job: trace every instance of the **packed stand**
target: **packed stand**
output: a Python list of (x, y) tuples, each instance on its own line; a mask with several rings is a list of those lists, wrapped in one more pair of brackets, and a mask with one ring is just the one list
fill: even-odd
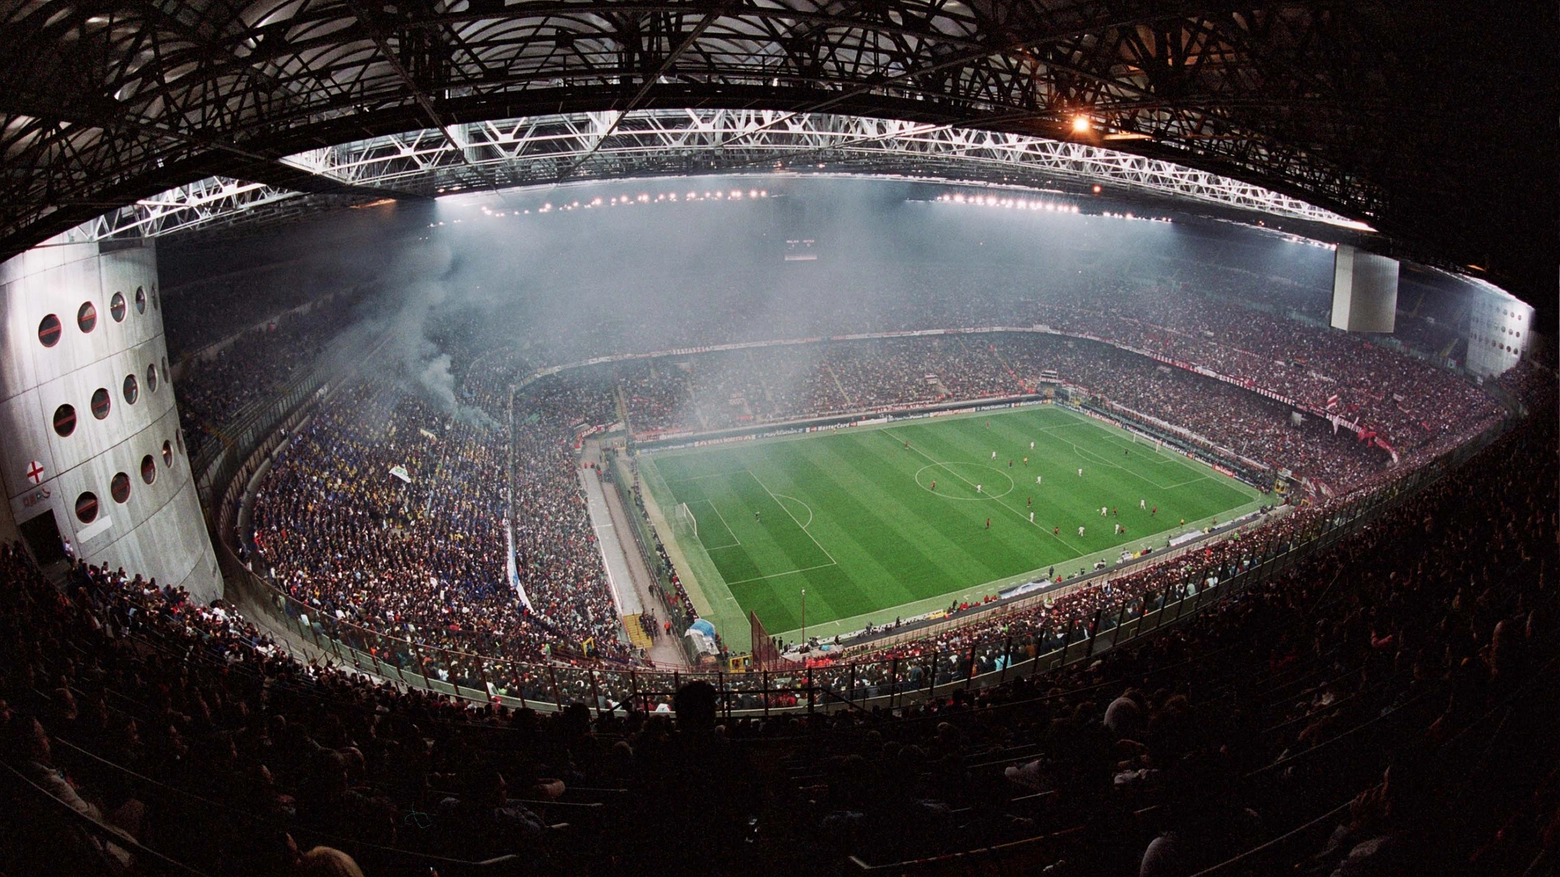
[[(1135, 413), (1178, 427), (1189, 441), (1306, 475), (1333, 488), (1346, 489), (1384, 468), (1390, 459), (1384, 450), (1309, 414), (1298, 427), (1290, 421), (1292, 408), (1252, 392), (1100, 343), (1045, 334), (989, 333), (975, 336), (939, 336), (767, 347), (751, 351), (660, 358), (636, 363), (619, 378), (634, 432), (649, 435), (730, 427), (754, 423), (1038, 392), (1062, 382)], [(771, 408), (774, 418), (751, 400), (781, 396), (806, 399), (808, 407)], [(776, 388), (807, 375), (794, 393), (782, 394)], [(710, 412), (728, 408), (743, 415), (718, 417)], [(750, 388), (733, 395), (731, 387)]]
[(527, 639), (518, 634), (527, 624), (505, 575), (503, 442), (486, 429), (451, 418), (393, 381), (368, 380), (343, 391), (313, 417), (277, 456), (256, 494), (254, 506), (254, 565), (294, 598), (331, 618), (402, 638), (459, 649), (488, 648), (501, 653)]
[[(316, 363), (338, 334), (352, 322), (352, 310), (361, 295), (344, 293), (335, 295), (303, 312), (287, 312), (271, 318), (262, 325), (247, 329), (214, 352), (199, 354), (184, 367), (184, 376), (177, 383), (181, 426), (192, 457), (197, 457), (209, 441), (218, 440), (231, 418), (256, 401), (268, 398)], [(173, 350), (175, 357), (186, 351)]]
[(1556, 373), (1553, 365), (1542, 365), (1530, 358), (1524, 358), (1497, 379), (1499, 386), (1516, 397), (1530, 410), (1539, 410), (1554, 402), (1557, 397)]
[[(1299, 428), (1289, 422), (1289, 408), (1243, 390), (1098, 343), (1043, 334), (1009, 333), (801, 345), (681, 357), (575, 370), (531, 384), (515, 411), (512, 433), (515, 475), (513, 528), (520, 588), (530, 602), (530, 611), (505, 581), (502, 526), (508, 503), (495, 490), (506, 470), (498, 417), (507, 416), (507, 387), (526, 366), (515, 351), (496, 350), (464, 360), (459, 404), (469, 404), (486, 418), (451, 416), (393, 382), (365, 382), (313, 421), (272, 468), (256, 505), (258, 559), (292, 595), (342, 621), (394, 636), (512, 661), (537, 658), (561, 647), (563, 655), (627, 656), (577, 477), (575, 439), (581, 427), (615, 421), (617, 390), (629, 406), (630, 420), (694, 427), (735, 424), (706, 415), (691, 387), (769, 386), (771, 374), (818, 373), (824, 402), (846, 410), (925, 403), (950, 396), (949, 384), (966, 393), (1008, 393), (1038, 389), (1049, 371), (1133, 414), (1167, 422), (1209, 446), (1300, 472), (1343, 493), (1381, 477), (1387, 460), (1381, 451), (1314, 418)], [(1175, 563), (1143, 578), (1142, 589), (1180, 573)], [(475, 497), (450, 488), (452, 474), (475, 489)], [(977, 627), (952, 636), (966, 642), (986, 635)], [(489, 667), (479, 675), (503, 684), (507, 674)], [(387, 473), (404, 465), (410, 485)], [(801, 365), (770, 371), (784, 356)], [(935, 364), (936, 372), (918, 371), (911, 362)], [(515, 677), (507, 684), (521, 691), (528, 680)], [(314, 492), (321, 483), (333, 488), (323, 499)], [(697, 421), (670, 419), (672, 410)], [(928, 644), (935, 651), (954, 642)]]
[[(505, 571), (506, 465), (502, 427), (445, 413), (395, 380), (371, 379), (345, 390), (308, 423), (275, 460), (255, 497), (255, 565), (295, 598), (333, 620), (397, 638), (387, 647), (404, 652), (407, 641), (511, 660), (538, 660), (554, 647), (620, 657), (616, 619), (574, 471), (571, 452), (553, 417), (518, 423), (515, 538), (521, 587), (531, 599), (528, 611)], [(432, 664), (426, 653), (407, 660), (404, 654), (392, 657), (449, 680), (452, 668)], [(467, 669), (463, 683), (478, 686), (479, 670)]]
[[(115, 572), (78, 566), (61, 592), (43, 579), (17, 547), (0, 548), (0, 729), (13, 829), (0, 836), (0, 867), (11, 874), (166, 873), (157, 853), (212, 875), (293, 875), (323, 859), (373, 875), (567, 873), (640, 874), (649, 860), (666, 873), (845, 873), (859, 862), (927, 873), (1076, 873), (1186, 875), (1235, 859), (1226, 873), (1516, 873), (1554, 853), (1544, 828), (1560, 816), (1555, 790), (1556, 630), (1557, 435), (1548, 408), (1445, 477), (1324, 553), (1142, 641), (1067, 668), (889, 709), (721, 718), (719, 692), (687, 684), (671, 700), (677, 718), (572, 705), (554, 715), (453, 701), (297, 662), (226, 606), (196, 607), (182, 592)], [(51, 798), (97, 828), (41, 803)]]
[(522, 390), (511, 429), (515, 463), (512, 504), (516, 560), (521, 586), (530, 598), (532, 610), (552, 629), (554, 638), (570, 645), (572, 651), (620, 659), (628, 656), (629, 648), (622, 640), (619, 612), (613, 600), (578, 474), (578, 453), (574, 426), (608, 424), (615, 418), (611, 399), (594, 380), (578, 381), (565, 377), (544, 379)]

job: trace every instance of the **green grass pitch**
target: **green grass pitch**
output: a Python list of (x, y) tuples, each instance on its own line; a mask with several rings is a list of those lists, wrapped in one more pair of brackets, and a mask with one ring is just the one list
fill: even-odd
[[(805, 588), (808, 635), (829, 636), (974, 599), (1050, 571), (1071, 574), (1101, 558), (1116, 560), (1124, 550), (1165, 547), (1168, 537), (1216, 518), (1227, 519), (1262, 504), (1260, 492), (1196, 462), (1074, 412), (1044, 404), (1009, 411), (921, 419), (877, 426), (641, 454), (640, 463), (659, 528), (693, 579), (688, 588), (703, 616), (710, 617), (734, 651), (747, 648), (746, 610), (754, 610), (769, 631), (794, 640), (802, 625), (802, 592)], [(686, 503), (698, 529), (676, 524), (678, 503)]]

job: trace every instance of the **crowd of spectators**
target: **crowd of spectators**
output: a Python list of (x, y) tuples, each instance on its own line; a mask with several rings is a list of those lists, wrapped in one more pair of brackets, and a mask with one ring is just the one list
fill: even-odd
[(515, 460), (513, 505), (516, 560), (523, 589), (528, 593), (533, 611), (542, 617), (564, 641), (573, 644), (590, 643), (590, 653), (612, 657), (625, 657), (628, 646), (620, 641), (622, 631), (578, 474), (577, 445), (572, 427), (576, 423), (599, 424), (612, 420), (611, 398), (596, 383), (547, 378), (527, 388), (518, 403), (512, 438)]
[(1118, 289), (1104, 297), (1056, 302), (1043, 307), (1037, 321), (1069, 334), (1087, 334), (1216, 372), (1245, 386), (1272, 392), (1316, 411), (1328, 411), (1377, 432), (1404, 454), (1463, 424), (1498, 414), (1498, 406), (1476, 387), (1431, 364), (1376, 344), (1366, 337), (1299, 322), (1240, 307), (1229, 299), (1207, 295), (1168, 296), (1145, 290)]
[[(1335, 331), (1321, 322), (1327, 314), (1298, 305), (1318, 298), (1313, 288), (1300, 295), (1286, 279), (1215, 264), (1149, 261), (1132, 272), (1096, 264), (1077, 276), (1053, 275), (1039, 289), (1008, 266), (911, 265), (895, 276), (894, 295), (820, 296), (803, 323), (726, 321), (717, 330), (693, 319), (650, 322), (615, 339), (564, 334), (548, 340), (557, 362), (610, 353), (637, 353), (707, 344), (860, 333), (972, 327), (1045, 325), (1062, 333), (1091, 336), (1222, 375), (1236, 385), (1265, 391), (1378, 435), (1403, 456), (1465, 425), (1497, 416), (1500, 408), (1477, 388), (1433, 363), (1445, 361), (1439, 349), (1423, 351), (1425, 358), (1406, 355), (1398, 341)], [(913, 361), (893, 342), (880, 342), (869, 354), (851, 345), (829, 345), (804, 353), (777, 347), (682, 358), (666, 365), (643, 365), (624, 377), (641, 427), (654, 430), (679, 425), (710, 429), (748, 422), (939, 397), (942, 392), (963, 399), (1001, 389), (1002, 371), (974, 363), (968, 338), (917, 347)], [(669, 301), (666, 313), (697, 315), (719, 307)], [(737, 294), (690, 284), (689, 297)]]
[[(635, 433), (715, 429), (771, 421), (1067, 388), (1065, 394), (1136, 419), (1163, 424), (1187, 442), (1303, 476), (1331, 497), (1386, 480), (1389, 452), (1309, 413), (1295, 422), (1291, 406), (1249, 389), (1089, 338), (1034, 332), (981, 333), (820, 342), (677, 354), (567, 370), (531, 383), (509, 411), (509, 390), (547, 350), (484, 345), (485, 331), (445, 320), (434, 327), (459, 393), (452, 406), (430, 402), (410, 374), (380, 375), (350, 390), (313, 421), (276, 461), (256, 502), (256, 560), (292, 595), (337, 621), (394, 637), (512, 662), (550, 655), (629, 658), (578, 480), (576, 439), (582, 427), (614, 423), (624, 412)], [(1332, 410), (1349, 411), (1349, 398), (1322, 370), (1350, 369), (1348, 384), (1406, 390), (1415, 400), (1440, 399), (1416, 442), (1399, 455), (1404, 463), (1427, 458), (1496, 421), (1498, 406), (1474, 387), (1409, 357), (1255, 311), (1233, 320), (1228, 300), (1214, 295), (1165, 297), (1079, 282), (1079, 300), (1063, 305), (1010, 300), (1057, 327), (1221, 372), (1247, 385), (1284, 391), (1330, 387), (1340, 395)], [(473, 660), (463, 677), (522, 692), (535, 679)], [(519, 589), (508, 583), (503, 554), (507, 513), (512, 513)], [(1257, 366), (1276, 344), (1310, 357)], [(1136, 598), (1179, 571), (1173, 564), (1145, 579)], [(1077, 595), (1057, 612), (1085, 606), (1095, 596)], [(956, 639), (983, 638), (988, 632), (974, 629)], [(388, 473), (399, 465), (411, 482)]]
[[(389, 636), (390, 657), (405, 663), (410, 642), (508, 661), (535, 661), (557, 655), (629, 658), (578, 478), (574, 425), (611, 418), (611, 398), (597, 382), (550, 376), (526, 388), (510, 430), (503, 429), (510, 379), (524, 360), (498, 353), (481, 369), (471, 370), (460, 388), (464, 407), (452, 412), (437, 407), (393, 369), (340, 391), (279, 453), (256, 492), (253, 519), (254, 566), (286, 592), (330, 621)], [(450, 667), (413, 655), (412, 667), (441, 677), (464, 673), (504, 684), (503, 670)], [(507, 524), (512, 524), (517, 582), (511, 584), (506, 564)], [(513, 479), (506, 457), (513, 452)]]
[[(1297, 425), (1292, 407), (1240, 388), (1110, 346), (1043, 336), (1017, 336), (1007, 343), (1012, 349), (1007, 358), (1021, 374), (1036, 375), (1048, 367), (1063, 378), (1114, 404), (1181, 428), (1215, 446), (1278, 469), (1287, 469), (1344, 490), (1381, 469), (1390, 461), (1387, 453), (1348, 430), (1335, 430), (1328, 421), (1303, 413)], [(1482, 422), (1457, 423), (1455, 433), (1462, 434), (1486, 425)]]
[(175, 357), (193, 353), (193, 357), (182, 366), (184, 377), (178, 381), (178, 401), (182, 429), (192, 457), (198, 457), (202, 448), (211, 440), (220, 440), (221, 431), (235, 415), (258, 400), (269, 398), (296, 376), (313, 366), (340, 332), (350, 323), (353, 305), (362, 298), (360, 293), (340, 293), (303, 311), (283, 312), (228, 339), (215, 350), (183, 350), (169, 346)]
[(569, 705), (555, 714), (456, 701), (298, 661), (224, 604), (195, 606), (183, 592), (116, 571), (77, 566), (62, 588), (47, 582), (16, 545), (0, 550), (0, 736), (11, 820), (0, 838), (0, 870), (41, 875), (166, 872), (161, 855), (212, 875), (351, 873), (371, 874), (642, 873), (647, 861), (672, 874), (821, 872), (937, 856), (918, 869), (932, 873), (1077, 872), (1184, 876), (1242, 855), (1227, 871), (1244, 874), (1516, 873), (1555, 856), (1554, 740), (1556, 633), (1557, 436), (1551, 405), (1461, 466), (1321, 554), (1142, 641), (1057, 670), (980, 690), (956, 686), (899, 708), (721, 718), (719, 692), (694, 682), (670, 697), (676, 723), (629, 700), (618, 710)]
[[(1389, 464), (1389, 452), (1324, 418), (1302, 413), (1299, 424), (1293, 422), (1294, 408), (1267, 396), (1102, 343), (1050, 334), (1011, 332), (830, 342), (678, 356), (626, 363), (619, 372), (633, 431), (643, 435), (728, 428), (746, 424), (1038, 392), (1062, 384), (1189, 432), (1191, 440), (1257, 461), (1273, 469), (1287, 469), (1343, 491)], [(1488, 425), (1496, 413), (1492, 403), (1479, 409), (1480, 418), (1435, 424), (1435, 436), (1466, 434)]]
[[(1066, 268), (1037, 279), (1009, 265), (913, 263), (894, 273), (892, 289), (870, 285), (841, 296), (825, 288), (771, 322), (734, 320), (760, 292), (739, 283), (689, 284), (681, 299), (661, 303), (662, 318), (618, 332), (613, 311), (555, 332), (544, 318), (518, 344), (506, 322), (484, 321), (465, 308), (434, 318), (422, 329), (443, 356), (438, 387), (409, 362), (343, 392), (285, 449), (262, 484), (255, 515), (255, 563), (323, 620), (393, 637), (376, 647), (427, 672), (519, 692), (537, 683), (513, 663), (550, 655), (629, 658), (579, 485), (575, 444), (581, 428), (626, 419), (636, 433), (707, 430), (792, 419), (1051, 390), (1131, 418), (1160, 424), (1186, 442), (1303, 476), (1326, 495), (1345, 494), (1389, 481), (1391, 452), (1309, 412), (1296, 423), (1276, 394), (1378, 432), (1407, 467), (1494, 423), (1501, 408), (1471, 383), (1399, 350), (1325, 327), (1311, 278), (1285, 278), (1281, 265), (1232, 268), (1228, 253), (1179, 258), (1084, 251), (1069, 254)], [(309, 363), (352, 308), (333, 299), (305, 314), (283, 316), (247, 335), (178, 385), (191, 439)], [(540, 365), (626, 352), (778, 337), (824, 336), (817, 342), (670, 355), (572, 369), (529, 385), (509, 411), (511, 386)], [(1068, 334), (1009, 332), (834, 341), (827, 337), (852, 332), (1038, 325)], [(432, 666), (412, 642), (485, 655), (468, 666)], [(229, 278), (230, 295), (261, 311), (281, 305)], [(513, 532), (519, 589), (508, 582), (503, 546)], [(1091, 596), (1079, 594), (1057, 611), (1085, 615)], [(1172, 563), (1152, 583), (1177, 575)]]
[[(515, 539), (520, 581), (534, 611), (524, 612), (514, 591), (458, 580), (448, 589), (430, 575), (430, 590), (397, 582), (439, 569), (431, 558), (409, 555), (399, 568), (373, 552), (336, 550), (355, 564), (350, 582), (327, 561), (310, 568), (297, 560), (321, 555), (312, 545), (273, 551), (269, 542), (292, 521), (297, 532), (373, 534), (353, 521), (314, 513), (330, 506), (268, 518), (266, 492), (296, 481), (275, 481), (275, 472), (307, 459), (302, 484), (337, 483), (313, 468), (347, 462), (343, 483), (359, 475), (377, 485), (370, 493), (411, 489), (383, 473), (396, 461), (417, 458), (404, 451), (360, 467), (353, 453), (327, 453), (327, 448), (371, 446), (373, 438), (348, 431), (345, 442), (315, 438), (306, 455), (296, 459), (298, 442), (281, 458), (262, 489), (256, 531), (263, 558), (286, 558), (273, 573), (301, 600), (372, 630), (485, 656), (474, 669), (430, 663), (422, 671), (501, 693), (546, 698), (548, 690), (566, 690), (600, 707), (632, 697), (631, 686), (622, 676), (593, 680), (570, 669), (554, 679), (539, 678), (536, 667), (513, 663), (548, 656), (626, 657), (578, 480), (576, 434), (581, 427), (614, 419), (613, 388), (621, 387), (630, 405), (645, 392), (620, 382), (612, 366), (598, 366), (540, 379), (519, 394), (513, 426)], [(1252, 452), (1230, 437), (1229, 424), (1249, 430), (1265, 416), (1277, 432), (1316, 442), (1335, 475), (1353, 460), (1355, 479), (1340, 478), (1338, 498), (1280, 515), (1092, 587), (1078, 588), (1022, 612), (993, 615), (884, 650), (850, 655), (849, 669), (831, 671), (828, 661), (814, 661), (817, 683), (851, 699), (915, 688), (922, 680), (948, 682), (1049, 652), (1097, 632), (1098, 625), (1129, 621), (1233, 576), (1309, 535), (1339, 508), (1415, 465), (1388, 472), (1369, 445), (1313, 424), (1310, 434), (1285, 422), (1288, 408), (1209, 379), (1187, 375), (1106, 345), (1043, 336), (1021, 336), (1010, 346), (954, 337), (980, 361), (1015, 363), (1009, 381), (1053, 365), (1085, 375), (1158, 417), (1191, 424)], [(438, 435), (458, 423), (413, 398), (397, 402), (405, 421), (389, 416), (371, 401), (348, 396), (303, 436), (390, 425), (389, 434)], [(503, 467), (481, 448), (454, 444), (455, 436), (430, 444), (479, 460), (472, 481), (497, 484)], [(464, 395), (497, 402), (502, 381), (477, 368), (467, 374)], [(469, 515), (443, 515), (443, 520), (501, 526), (498, 499)], [(636, 365), (643, 377), (659, 370), (681, 381), (689, 372), (677, 364), (656, 360)], [(475, 582), (501, 581), (501, 556), (489, 552)], [(484, 619), (476, 629), (440, 623), (429, 612)], [(411, 528), (395, 519), (380, 528), (394, 544)], [(377, 607), (387, 600), (399, 613), (390, 616), (340, 607)], [(452, 541), (479, 543), (488, 530), (475, 528)], [(745, 707), (777, 702), (772, 695), (746, 697)], [(1428, 450), (1447, 451), (1460, 436), (1440, 441)], [(477, 430), (468, 439), (493, 443), (495, 436)], [(378, 386), (385, 399), (401, 397), (391, 385)], [(413, 484), (425, 481), (429, 465), (419, 464)], [(679, 606), (688, 603), (673, 572)], [(1200, 383), (1212, 402), (1196, 389), (1166, 391)], [(1232, 407), (1238, 399), (1254, 406), (1250, 413)], [(521, 368), (512, 353), (494, 357)], [(927, 666), (924, 659), (941, 655), (943, 662)], [(963, 655), (974, 655), (973, 667), (960, 662)], [(448, 485), (432, 483), (428, 496)]]
[(466, 648), (482, 645), (503, 651), (507, 643), (525, 641), (517, 632), (530, 622), (519, 611), (505, 572), (504, 443), (481, 428), (444, 415), (419, 395), (407, 392), (394, 380), (368, 380), (345, 390), (305, 425), (275, 459), (254, 499), (254, 565), (292, 596), (321, 614), (427, 644)]
[(973, 327), (1047, 325), (1066, 333), (1091, 335), (1219, 373), (1244, 386), (1264, 389), (1317, 411), (1328, 411), (1379, 434), (1402, 454), (1439, 436), (1447, 423), (1480, 419), (1496, 411), (1485, 394), (1442, 369), (1444, 344), (1439, 333), (1428, 341), (1406, 328), (1419, 324), (1409, 314), (1399, 314), (1409, 344), (1436, 344), (1420, 358), (1403, 354), (1400, 341), (1337, 331), (1326, 326), (1325, 287), (1297, 285), (1292, 277), (1218, 263), (1122, 256), (1090, 260), (1078, 254), (1079, 271), (1048, 273), (1039, 281), (1016, 265), (910, 264), (887, 280), (868, 276), (836, 278), (859, 288), (840, 296), (833, 287), (793, 289), (795, 307), (773, 320), (728, 319), (712, 326), (704, 317), (713, 312), (743, 313), (741, 289), (712, 288), (693, 277), (679, 299), (665, 302), (664, 313), (614, 333), (599, 325), (586, 332), (562, 332), (546, 339), (546, 358), (562, 363), (610, 353), (640, 353), (710, 344), (876, 332)]
[(1540, 409), (1554, 400), (1556, 391), (1556, 373), (1554, 369), (1543, 367), (1531, 359), (1523, 359), (1497, 379), (1497, 383), (1502, 389), (1516, 397), (1526, 407), (1531, 410)]

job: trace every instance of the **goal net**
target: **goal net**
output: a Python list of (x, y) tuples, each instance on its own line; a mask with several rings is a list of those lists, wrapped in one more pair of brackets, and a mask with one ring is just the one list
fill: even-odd
[(674, 522), (680, 527), (688, 529), (697, 539), (698, 533), (698, 528), (696, 519), (689, 509), (687, 503), (683, 502), (676, 505), (674, 512)]

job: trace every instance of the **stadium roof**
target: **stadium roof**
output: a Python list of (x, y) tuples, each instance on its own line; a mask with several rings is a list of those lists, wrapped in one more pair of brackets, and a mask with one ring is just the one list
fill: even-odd
[[(1471, 149), (1469, 130), (1513, 118), (1526, 83), (1497, 62), (1522, 32), (1496, 46), (1468, 32), (1521, 14), (1483, 9), (1477, 23), (1419, 4), (1308, 2), (1270, 3), (1014, 0), (315, 0), (107, 0), (13, 0), (0, 8), (0, 259), (122, 206), (201, 180), (202, 191), (180, 197), (266, 199), (268, 192), (301, 191), (317, 198), (405, 197), (423, 191), (408, 178), (348, 176), (319, 150), (419, 131), (435, 132), (476, 186), (501, 182), (471, 132), (490, 120), (597, 113), (596, 143), (524, 172), (558, 180), (614, 173), (596, 158), (624, 128), (661, 110), (772, 111), (746, 141), (804, 120), (857, 117), (900, 120), (932, 131), (971, 130), (1113, 149), (1244, 183), (1374, 226), (1421, 257), (1447, 264), (1486, 263), (1491, 240), (1509, 246), (1498, 211), (1473, 209), (1495, 197), (1533, 202), (1536, 186), (1522, 181), (1520, 126), (1486, 136), (1506, 149)], [(1555, 85), (1540, 76), (1526, 99), (1549, 97)], [(1530, 27), (1536, 57), (1548, 42)], [(1480, 100), (1471, 120), (1463, 98)]]
[[(1221, 215), (1298, 221), (1317, 236), (1356, 238), (1370, 226), (1262, 187), (1177, 164), (1079, 143), (948, 126), (861, 117), (759, 110), (679, 110), (585, 113), (463, 123), (366, 139), (283, 157), (281, 162), (357, 192), (375, 191), (429, 197), (451, 193), (605, 179), (744, 173), (850, 173), (1089, 193), (1096, 184), (1112, 198), (1152, 199), (1208, 208)], [(160, 236), (201, 228), (238, 226), (240, 232), (318, 208), (333, 196), (307, 196), (295, 189), (211, 176), (109, 212), (64, 234), (64, 240), (81, 241), (129, 235)], [(359, 204), (371, 196), (346, 195)]]

